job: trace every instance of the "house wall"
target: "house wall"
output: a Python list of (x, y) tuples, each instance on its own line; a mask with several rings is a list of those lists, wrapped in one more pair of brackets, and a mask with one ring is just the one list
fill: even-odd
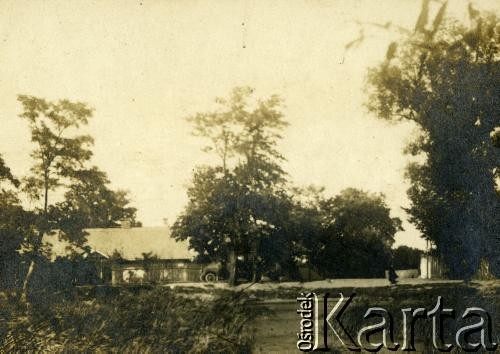
[(153, 263), (146, 265), (141, 261), (119, 264), (112, 265), (112, 285), (125, 284), (139, 284), (162, 283), (187, 282), (196, 282), (200, 281), (200, 276), (202, 269), (202, 265), (194, 263), (186, 262)]
[(426, 279), (438, 279), (442, 278), (444, 273), (442, 265), (438, 258), (434, 256), (428, 254), (424, 254), (421, 256), (420, 269), (421, 278)]

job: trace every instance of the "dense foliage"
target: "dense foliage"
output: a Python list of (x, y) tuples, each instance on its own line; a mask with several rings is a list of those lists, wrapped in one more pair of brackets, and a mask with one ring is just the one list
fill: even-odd
[(35, 222), (34, 214), (24, 210), (18, 197), (17, 189), (19, 182), (12, 174), (8, 167), (0, 155), (0, 270), (0, 288), (14, 288), (19, 285), (19, 280), (22, 276), (19, 266), (21, 260), (21, 256), (18, 252), (26, 239), (33, 237), (34, 233), (33, 226)]
[[(86, 125), (92, 114), (92, 109), (83, 103), (64, 100), (53, 102), (31, 96), (21, 95), (17, 97), (23, 108), (20, 117), (28, 123), (34, 148), (31, 154), (33, 162), (29, 175), (19, 181), (13, 174), (0, 155), (0, 264), (1, 268), (0, 287), (5, 288), (21, 288), (23, 299), (26, 298), (29, 283), (37, 262), (42, 264), (51, 251), (43, 242), (43, 236), (56, 230), (62, 231), (60, 235), (75, 245), (84, 246), (86, 239), (85, 228), (118, 226), (119, 220), (126, 219), (131, 221), (132, 226), (141, 226), (135, 219), (136, 209), (130, 206), (130, 201), (127, 192), (110, 190), (107, 175), (96, 167), (86, 167), (92, 155), (91, 147), (94, 140), (88, 135), (80, 134), (81, 126)], [(35, 201), (41, 201), (41, 206), (28, 211), (24, 209), (21, 202), (23, 194)], [(57, 194), (59, 201), (52, 200), (52, 196)], [(40, 288), (46, 287), (46, 283), (39, 283)]]
[(189, 204), (174, 225), (172, 235), (178, 239), (189, 239), (190, 246), (201, 255), (227, 263), (229, 271), (229, 281), (234, 284), (236, 273), (236, 256), (244, 256), (251, 265), (252, 271), (252, 279), (256, 280), (261, 269), (277, 261), (274, 257), (280, 258), (279, 254), (286, 249), (283, 221), (283, 205), (287, 203), (283, 191), (284, 173), (280, 165), (284, 159), (276, 149), (277, 142), (281, 137), (280, 133), (287, 125), (280, 110), (281, 101), (276, 95), (264, 100), (253, 100), (253, 90), (246, 87), (234, 88), (229, 99), (216, 99), (219, 107), (218, 111), (197, 114), (187, 119), (194, 125), (194, 133), (210, 141), (205, 151), (214, 151), (221, 158), (221, 165), (214, 167), (201, 167), (195, 172), (192, 184), (188, 191)]
[(393, 260), (395, 269), (420, 269), (420, 262), (422, 251), (418, 249), (402, 245), (398, 247), (394, 250)]
[(297, 265), (304, 262), (316, 267), (321, 275), (328, 277), (383, 277), (385, 269), (390, 266), (391, 254), (390, 249), (394, 241), (394, 234), (402, 229), (400, 219), (390, 217), (390, 211), (381, 195), (374, 195), (354, 189), (347, 189), (337, 196), (329, 199), (321, 195), (321, 191), (314, 188), (289, 188), (285, 180), (285, 174), (280, 165), (284, 158), (274, 148), (281, 137), (280, 132), (287, 124), (279, 110), (280, 100), (274, 96), (266, 100), (257, 100), (252, 110), (251, 95), (253, 91), (247, 88), (235, 88), (228, 100), (218, 99), (222, 107), (220, 111), (198, 114), (188, 120), (194, 123), (194, 133), (210, 140), (208, 151), (215, 151), (221, 159), (221, 165), (213, 167), (200, 167), (195, 171), (192, 182), (188, 190), (189, 203), (174, 224), (172, 234), (175, 238), (183, 240), (189, 239), (190, 247), (197, 251), (202, 261), (220, 261), (230, 269), (230, 283), (234, 283), (235, 257), (239, 256), (249, 263), (253, 273), (252, 280), (257, 280), (262, 273), (275, 274), (281, 272), (284, 276), (297, 278)]
[(190, 246), (200, 254), (200, 260), (226, 262), (233, 250), (240, 256), (245, 256), (251, 262), (255, 261), (259, 273), (270, 269), (278, 262), (282, 264), (289, 263), (291, 248), (291, 235), (289, 230), (291, 202), (284, 192), (276, 191), (272, 193), (264, 191), (255, 192), (245, 184), (238, 175), (231, 173), (224, 174), (220, 169), (207, 168), (198, 170), (195, 174), (192, 187), (188, 188), (188, 195), (191, 201), (184, 212), (173, 226), (173, 236), (184, 240), (190, 235)]
[(228, 294), (208, 300), (203, 300), (196, 296), (190, 296), (165, 288), (157, 288), (152, 290), (142, 289), (110, 289), (100, 294), (94, 292), (82, 298), (78, 296), (47, 298), (45, 302), (35, 305), (26, 317), (12, 317), (16, 315), (15, 304), (8, 308), (12, 312), (0, 312), (3, 321), (0, 325), (0, 352), (85, 352), (128, 353), (134, 352), (169, 353), (249, 353), (251, 346), (251, 332), (248, 325), (259, 312), (254, 308), (246, 306), (246, 296), (240, 293)]
[(343, 191), (338, 195), (332, 198), (320, 200), (320, 207), (321, 229), (318, 237), (311, 250), (311, 262), (320, 272), (324, 276), (330, 278), (355, 278), (359, 277), (376, 278), (384, 277), (385, 271), (391, 267), (391, 247), (394, 242), (395, 233), (402, 230), (401, 219), (390, 217), (390, 210), (387, 206), (382, 195), (372, 194), (352, 188)]
[(420, 129), (421, 135), (411, 143), (407, 150), (411, 154), (424, 157), (424, 162), (411, 164), (406, 173), (412, 184), (408, 192), (412, 204), (408, 210), (412, 221), (427, 239), (434, 242), (452, 277), (471, 277), (477, 270), (481, 259), (486, 259), (495, 273), (500, 274), (500, 260), (498, 238), (500, 231), (500, 206), (494, 178), (500, 164), (500, 151), (494, 147), (493, 132), (499, 124), (500, 104), (498, 91), (500, 76), (499, 28), (497, 16), (482, 14), (469, 5), (470, 26), (465, 26), (445, 18), (446, 1), (440, 8), (433, 22), (429, 23), (429, 1), (425, 1), (414, 32), (406, 38), (397, 47), (395, 43), (390, 47), (385, 61), (369, 73), (369, 80), (372, 90), (368, 107), (383, 119), (413, 121)]

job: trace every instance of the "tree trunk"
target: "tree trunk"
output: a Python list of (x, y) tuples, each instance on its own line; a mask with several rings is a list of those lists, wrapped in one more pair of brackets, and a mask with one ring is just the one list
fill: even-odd
[(44, 215), (45, 219), (47, 218), (48, 208), (48, 201), (49, 183), (49, 177), (50, 179), (49, 170), (45, 168), (44, 175)]
[(231, 287), (236, 285), (236, 254), (233, 248), (229, 251), (228, 268), (229, 275), (228, 279), (228, 283)]
[[(35, 258), (38, 254), (39, 250), (41, 246), (46, 225), (43, 225), (42, 229), (39, 233), (38, 238), (35, 242), (31, 261), (27, 273), (23, 282), (21, 293), (20, 301), (26, 303), (27, 301), (27, 294), (28, 286), (32, 276), (35, 266)], [(48, 182), (49, 176), (47, 169), (44, 173), (44, 211), (43, 209), (44, 222), (47, 223), (48, 219), (48, 198), (49, 186)]]
[(38, 256), (42, 243), (44, 233), (40, 232), (34, 242), (33, 249), (32, 253), (29, 267), (23, 282), (23, 285), (21, 290), (21, 294), (20, 301), (26, 303), (27, 301), (27, 293), (29, 284), (34, 270), (36, 265), (36, 257)]
[(252, 277), (251, 281), (252, 283), (256, 283), (258, 280), (258, 262), (256, 253), (253, 253), (251, 258), (252, 266)]
[(252, 277), (251, 282), (254, 283), (258, 282), (259, 278), (259, 259), (258, 254), (259, 256), (260, 239), (258, 238), (254, 238), (256, 239), (252, 240), (251, 247), (251, 252), (252, 272)]
[(35, 266), (35, 259), (31, 259), (29, 267), (27, 273), (23, 282), (22, 290), (20, 300), (23, 303), (27, 303), (27, 295), (28, 285), (34, 270)]
[(252, 278), (251, 282), (254, 283), (258, 282), (258, 269), (256, 260), (254, 258), (252, 266)]

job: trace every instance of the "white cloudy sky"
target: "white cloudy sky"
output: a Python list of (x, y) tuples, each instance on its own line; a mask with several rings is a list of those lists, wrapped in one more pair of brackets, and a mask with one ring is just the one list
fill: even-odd
[[(400, 207), (408, 204), (403, 173), (407, 159), (401, 151), (414, 129), (408, 125), (390, 125), (365, 112), (363, 88), (366, 69), (383, 59), (388, 42), (393, 38), (390, 33), (373, 31), (361, 47), (345, 54), (343, 45), (357, 37), (359, 28), (355, 21), (385, 23), (389, 21), (411, 28), (420, 8), (420, 0), (373, 0), (195, 1), (2, 1), (0, 5), (0, 152), (17, 175), (26, 174), (30, 164), (29, 152), (31, 148), (26, 124), (17, 117), (20, 107), (16, 99), (16, 94), (28, 94), (52, 99), (65, 98), (87, 102), (96, 110), (88, 130), (96, 139), (93, 162), (107, 172), (115, 188), (129, 189), (144, 225), (160, 225), (165, 216), (172, 222), (186, 203), (185, 189), (195, 166), (209, 160), (199, 151), (203, 143), (190, 135), (190, 126), (182, 119), (190, 114), (210, 108), (214, 97), (226, 95), (234, 85), (251, 85), (258, 95), (280, 94), (286, 102), (285, 114), (291, 124), (285, 133), (281, 148), (288, 160), (286, 167), (292, 181), (300, 185), (310, 184), (323, 185), (330, 196), (349, 186), (385, 193), (394, 215), (407, 219)], [(415, 229), (405, 221), (406, 231), (397, 234), (397, 242), (420, 247), (425, 246)], [(464, 21), (467, 0), (451, 0), (450, 11)], [(499, 11), (498, 1), (476, 1), (478, 8)]]

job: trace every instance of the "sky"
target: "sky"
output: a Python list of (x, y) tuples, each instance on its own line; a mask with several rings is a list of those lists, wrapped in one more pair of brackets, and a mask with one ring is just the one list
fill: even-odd
[[(86, 102), (96, 110), (86, 130), (95, 140), (93, 163), (109, 174), (113, 188), (129, 189), (140, 220), (147, 226), (162, 225), (165, 217), (171, 224), (187, 203), (186, 189), (196, 166), (212, 162), (213, 158), (200, 151), (205, 142), (191, 135), (192, 128), (184, 117), (212, 109), (215, 97), (225, 97), (235, 86), (252, 86), (259, 98), (278, 93), (285, 101), (283, 112), (289, 124), (279, 148), (287, 159), (284, 166), (292, 183), (301, 186), (313, 184), (326, 187), (326, 195), (332, 196), (349, 186), (384, 193), (393, 215), (402, 218), (405, 231), (396, 234), (396, 245), (404, 244), (424, 249), (425, 244), (401, 207), (410, 205), (405, 192), (409, 184), (404, 178), (404, 169), (410, 157), (403, 155), (403, 148), (416, 133), (416, 127), (406, 123), (393, 124), (378, 119), (364, 108), (367, 69), (383, 60), (387, 46), (397, 36), (393, 33), (373, 29), (360, 47), (346, 52), (345, 45), (359, 36), (360, 25), (356, 22), (393, 23), (412, 29), (421, 5), (419, 0), (373, 0), (197, 1), (186, 0), (172, 1), (14, 1), (0, 0), (0, 153), (17, 176), (26, 175), (32, 162), (29, 155), (32, 148), (27, 124), (18, 117), (20, 106), (16, 99), (18, 94), (28, 94), (52, 100), (63, 98)], [(465, 22), (467, 0), (451, 0), (448, 12)], [(500, 11), (500, 1), (475, 1), (478, 9)]]

